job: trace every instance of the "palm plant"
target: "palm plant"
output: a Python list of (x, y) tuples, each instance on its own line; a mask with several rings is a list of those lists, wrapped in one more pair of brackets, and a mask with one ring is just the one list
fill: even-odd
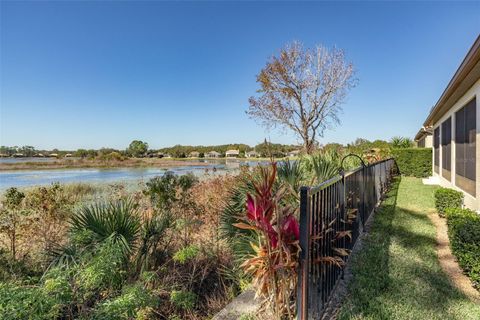
[(308, 157), (307, 162), (307, 168), (313, 175), (314, 181), (318, 184), (330, 179), (338, 174), (339, 172), (341, 161), (341, 157), (339, 153), (332, 150), (333, 151), (328, 151), (314, 154)]
[(234, 227), (235, 223), (239, 222), (239, 218), (245, 211), (246, 196), (255, 190), (251, 179), (246, 176), (242, 176), (238, 184), (231, 192), (224, 205), (224, 209), (221, 213), (219, 231), (222, 238), (226, 240), (235, 256), (238, 261), (243, 261), (247, 257), (253, 254), (253, 251), (250, 242), (256, 238), (255, 233), (250, 230), (244, 230)]
[(170, 214), (166, 213), (159, 214), (145, 220), (142, 225), (140, 232), (140, 244), (138, 250), (136, 261), (137, 265), (137, 272), (140, 272), (151, 267), (153, 263), (152, 258), (155, 258), (155, 252), (161, 241), (164, 239), (167, 229), (171, 227), (173, 219)]
[(290, 186), (295, 194), (298, 193), (305, 176), (302, 165), (300, 160), (294, 161), (286, 160), (279, 163), (277, 170), (277, 174), (280, 181), (284, 182)]
[(83, 207), (75, 213), (71, 219), (71, 230), (74, 236), (77, 234), (88, 234), (89, 236), (85, 241), (90, 244), (103, 243), (108, 241), (112, 244), (118, 244), (126, 257), (132, 252), (139, 235), (140, 227), (140, 222), (136, 212), (138, 207), (131, 200), (121, 200), (114, 202), (88, 205)]
[(393, 148), (408, 148), (412, 146), (413, 144), (412, 140), (410, 138), (406, 137), (404, 137), (396, 136), (392, 138), (390, 142)]
[(67, 245), (61, 246), (53, 246), (47, 253), (52, 259), (50, 264), (47, 269), (47, 271), (54, 267), (59, 267), (68, 269), (73, 266), (78, 264), (78, 258), (80, 254), (78, 246), (73, 244), (69, 243)]

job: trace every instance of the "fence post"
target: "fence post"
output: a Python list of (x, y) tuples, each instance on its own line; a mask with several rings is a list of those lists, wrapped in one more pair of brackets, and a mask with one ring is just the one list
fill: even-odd
[(310, 207), (309, 195), (310, 187), (301, 187), (300, 192), (300, 245), (301, 249), (299, 262), (297, 302), (297, 320), (308, 320), (308, 298), (309, 276), (310, 245), (310, 214), (309, 205)]
[[(341, 181), (342, 186), (341, 187), (341, 194), (339, 198), (340, 204), (340, 211), (342, 219), (342, 231), (346, 231), (346, 222), (348, 213), (347, 212), (347, 200), (345, 174), (346, 173), (342, 170), (340, 173), (342, 178)], [(342, 248), (346, 248), (346, 237), (342, 237)], [(341, 279), (344, 279), (344, 268), (342, 268), (341, 273)]]
[[(313, 188), (305, 187), (300, 187), (300, 215), (299, 219), (300, 229), (299, 245), (301, 249), (299, 256), (297, 286), (297, 320), (320, 319), (324, 313), (326, 304), (330, 301), (332, 292), (336, 287), (337, 280), (344, 277), (343, 269), (340, 275), (336, 269), (328, 268), (320, 269), (322, 273), (318, 273), (317, 265), (311, 263), (318, 257), (323, 257), (325, 253), (330, 250), (330, 238), (322, 237), (321, 241), (312, 243), (312, 236), (316, 236), (318, 232), (322, 232), (324, 223), (330, 223), (330, 218), (344, 218), (336, 221), (335, 228), (345, 230), (346, 215), (348, 211), (347, 198), (347, 183), (355, 183), (354, 187), (362, 193), (357, 199), (363, 199), (362, 207), (363, 211), (360, 215), (361, 223), (356, 220), (351, 229), (356, 232), (351, 244), (352, 249), (359, 235), (364, 232), (364, 226), (370, 213), (374, 211), (382, 194), (381, 190), (389, 185), (391, 181), (391, 168), (396, 165), (395, 159), (390, 159), (367, 165), (362, 162), (362, 168), (358, 168), (355, 172), (346, 175), (342, 168), (340, 175)], [(343, 248), (347, 245), (345, 237), (341, 244)], [(354, 201), (358, 208), (358, 200)], [(339, 204), (334, 203), (338, 198)]]
[(366, 199), (367, 183), (367, 166), (363, 166), (362, 169), (362, 214), (360, 215), (362, 222), (362, 232), (364, 231), (365, 227), (365, 220), (369, 218), (367, 218), (369, 213), (367, 211)]

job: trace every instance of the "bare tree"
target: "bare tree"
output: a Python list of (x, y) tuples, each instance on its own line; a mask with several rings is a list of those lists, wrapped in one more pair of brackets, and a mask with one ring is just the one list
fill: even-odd
[(259, 95), (249, 99), (249, 107), (247, 114), (269, 128), (278, 126), (284, 129), (293, 130), (301, 139), (306, 152), (311, 153), (315, 147), (316, 137), (321, 137), (326, 129), (340, 123), (339, 115), (343, 103), (349, 90), (356, 85), (353, 65), (345, 60), (344, 52), (335, 48), (329, 49), (318, 45), (315, 49), (305, 49), (301, 43), (295, 41), (281, 50), (279, 56), (271, 58), (257, 76), (257, 81), (261, 87), (258, 91)]

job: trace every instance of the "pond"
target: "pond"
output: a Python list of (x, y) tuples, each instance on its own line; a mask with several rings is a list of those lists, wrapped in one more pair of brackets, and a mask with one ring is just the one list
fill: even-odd
[[(14, 163), (33, 162), (50, 162), (57, 161), (58, 159), (54, 157), (17, 157), (19, 158), (11, 157), (7, 157), (3, 158), (0, 158), (0, 163)], [(69, 158), (72, 159), (78, 159), (76, 158)]]
[(191, 172), (200, 178), (207, 173), (211, 175), (215, 167), (216, 173), (233, 172), (237, 170), (243, 165), (255, 166), (262, 162), (256, 161), (214, 160), (205, 165), (205, 161), (197, 161), (204, 164), (197, 166), (178, 166), (167, 169), (155, 168), (123, 168), (101, 169), (94, 168), (76, 169), (27, 170), (9, 171), (0, 171), (0, 192), (10, 187), (29, 187), (39, 185), (47, 185), (54, 182), (65, 183), (103, 183), (124, 182), (147, 181), (156, 176), (162, 176), (166, 171), (171, 171), (179, 175), (185, 174)]

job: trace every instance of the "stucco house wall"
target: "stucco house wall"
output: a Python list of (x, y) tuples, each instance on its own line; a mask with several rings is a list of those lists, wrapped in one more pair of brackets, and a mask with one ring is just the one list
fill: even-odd
[[(434, 183), (463, 192), (465, 196), (464, 203), (466, 207), (479, 211), (480, 207), (480, 111), (478, 107), (480, 103), (480, 34), (468, 52), (437, 102), (431, 110), (415, 138), (417, 142), (425, 136), (430, 135), (432, 146), (432, 177), (427, 183)], [(461, 131), (462, 136), (467, 135), (471, 138), (472, 131), (467, 128), (475, 128), (474, 134), (475, 138), (475, 153), (470, 153), (469, 150), (473, 151), (466, 142), (461, 144), (465, 147), (465, 155), (458, 160), (463, 162), (462, 170), (456, 168), (456, 128), (456, 112), (468, 105), (468, 115), (461, 113), (460, 121), (464, 121), (465, 128)], [(443, 167), (443, 154), (450, 147), (450, 172)], [(451, 132), (449, 144), (441, 139), (449, 136), (449, 132), (442, 133), (442, 124), (451, 117), (451, 124), (445, 123), (445, 129)], [(436, 133), (439, 134), (438, 163), (435, 163), (435, 147)], [(472, 108), (475, 108), (475, 119), (467, 116), (473, 113)], [(470, 166), (470, 161), (475, 161), (475, 166)], [(475, 105), (470, 103), (475, 99)], [(434, 172), (437, 167), (439, 172)]]
[[(465, 196), (464, 205), (472, 209), (479, 210), (480, 208), (480, 203), (479, 199), (480, 193), (480, 144), (479, 146), (480, 138), (480, 113), (478, 109), (478, 106), (480, 98), (480, 78), (439, 120), (434, 123), (433, 128), (440, 127), (440, 137), (442, 134), (441, 124), (450, 117), (452, 117), (451, 165), (451, 181), (450, 181), (442, 176), (442, 145), (439, 149), (440, 151), (439, 164), (440, 170), (437, 174), (432, 167), (433, 176), (438, 178), (439, 184), (444, 187), (448, 187), (463, 192)], [(474, 98), (476, 98), (476, 160), (475, 165), (476, 171), (475, 175), (476, 179), (475, 183), (476, 187), (476, 195), (472, 196), (456, 185), (455, 164), (455, 113), (463, 107)], [(432, 152), (432, 157), (434, 156), (434, 152)], [(434, 161), (432, 158), (432, 166)]]

